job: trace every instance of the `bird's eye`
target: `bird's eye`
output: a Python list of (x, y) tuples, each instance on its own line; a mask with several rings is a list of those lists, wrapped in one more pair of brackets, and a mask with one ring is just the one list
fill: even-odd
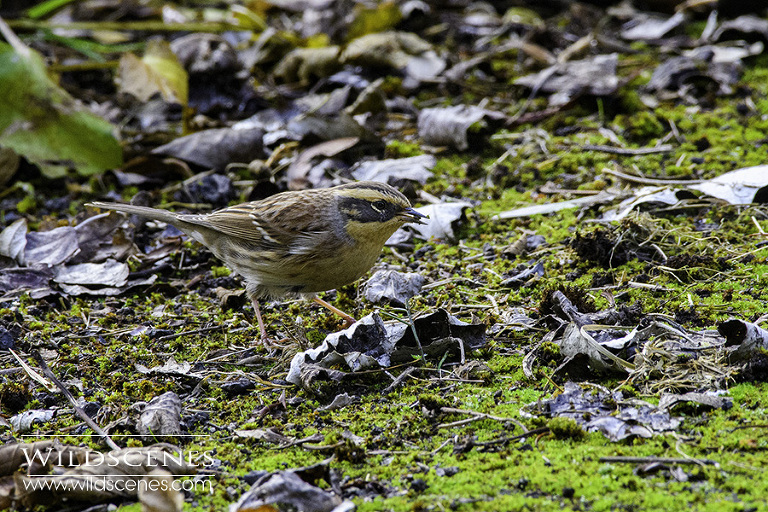
[(372, 203), (372, 207), (376, 210), (381, 212), (385, 210), (387, 205), (386, 201), (383, 200), (379, 200)]

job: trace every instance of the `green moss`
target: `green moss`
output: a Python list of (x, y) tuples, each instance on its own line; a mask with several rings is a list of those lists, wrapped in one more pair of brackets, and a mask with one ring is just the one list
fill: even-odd
[(228, 267), (224, 266), (215, 266), (210, 269), (214, 278), (225, 277), (231, 275), (231, 271)]
[(421, 155), (424, 152), (418, 143), (398, 140), (391, 140), (386, 143), (386, 158), (403, 158)]

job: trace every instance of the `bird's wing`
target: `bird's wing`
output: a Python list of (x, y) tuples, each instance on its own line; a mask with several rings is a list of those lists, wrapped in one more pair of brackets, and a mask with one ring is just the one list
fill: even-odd
[(245, 203), (230, 207), (206, 215), (179, 215), (181, 220), (202, 226), (256, 245), (265, 250), (295, 253), (305, 253), (316, 248), (318, 236), (327, 230), (329, 223), (327, 219), (328, 212), (307, 207), (305, 200), (301, 195), (286, 196), (280, 195), (260, 201)]

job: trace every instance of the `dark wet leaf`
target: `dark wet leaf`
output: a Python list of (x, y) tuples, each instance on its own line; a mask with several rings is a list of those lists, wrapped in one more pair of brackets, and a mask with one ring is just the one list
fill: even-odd
[(608, 54), (577, 61), (573, 61), (555, 65), (540, 72), (517, 79), (515, 83), (528, 87), (536, 91), (540, 90), (544, 92), (553, 93), (549, 100), (551, 105), (564, 105), (584, 94), (599, 96), (605, 96), (613, 94), (619, 86), (619, 80), (616, 72), (618, 61), (618, 54)]
[(231, 179), (226, 176), (218, 174), (208, 174), (204, 176), (185, 182), (184, 192), (190, 202), (197, 203), (205, 203), (210, 204), (215, 207), (224, 207), (235, 198), (235, 189)]
[(521, 285), (535, 278), (542, 277), (545, 275), (545, 270), (543, 264), (539, 261), (538, 261), (517, 273), (506, 278), (502, 281), (501, 286), (513, 287)]
[(192, 33), (173, 40), (170, 44), (170, 48), (177, 57), (183, 67), (191, 74), (205, 74), (229, 72), (236, 70), (239, 66), (237, 54), (231, 44), (219, 35), (207, 33)]
[[(298, 190), (306, 188), (320, 188), (323, 182), (311, 176), (315, 160), (319, 157), (334, 157), (353, 147), (358, 143), (360, 139), (356, 137), (346, 137), (322, 142), (302, 151), (291, 164), (286, 172), (289, 190)], [(321, 178), (325, 178), (324, 171)]]
[(9, 330), (2, 326), (0, 326), (0, 350), (7, 350), (15, 347), (15, 341), (17, 337), (13, 332)]
[(736, 346), (735, 351), (731, 353), (730, 358), (733, 361), (749, 361), (768, 349), (768, 332), (755, 324), (732, 318), (718, 325), (718, 332), (725, 337), (727, 346)]
[(233, 397), (246, 394), (255, 389), (255, 383), (251, 380), (244, 378), (243, 378), (223, 383), (220, 387), (226, 393), (228, 397)]
[(733, 87), (741, 76), (741, 61), (731, 62), (717, 62), (713, 60), (714, 51), (707, 47), (700, 47), (684, 56), (672, 57), (657, 67), (646, 87), (649, 91), (671, 91), (681, 95), (688, 93), (686, 89), (698, 83), (703, 79), (709, 81), (716, 89), (716, 93), (720, 95), (732, 94)]
[(752, 15), (743, 15), (732, 20), (724, 21), (712, 35), (712, 40), (716, 41), (720, 40), (741, 39), (748, 35), (753, 37), (756, 36), (760, 38), (765, 42), (768, 42), (768, 19)]
[(49, 287), (50, 282), (53, 277), (53, 270), (48, 267), (38, 267), (36, 268), (28, 268), (4, 269), (0, 274), (0, 291), (5, 293), (26, 290), (39, 290), (44, 293), (42, 297), (52, 292)]
[[(319, 347), (296, 354), (291, 362), (290, 370), (286, 380), (297, 385), (307, 385), (317, 374), (318, 370), (344, 363), (352, 372), (411, 361), (420, 354), (419, 342), (426, 356), (439, 359), (449, 354), (463, 354), (482, 347), (485, 343), (485, 326), (481, 324), (467, 324), (441, 309), (431, 314), (414, 320), (414, 326), (418, 339), (418, 343), (410, 326), (399, 322), (385, 322), (375, 313), (369, 314), (345, 330), (330, 334)], [(306, 371), (313, 371), (313, 376), (309, 377)]]
[(625, 400), (621, 392), (611, 392), (599, 386), (593, 386), (586, 390), (572, 382), (566, 382), (564, 391), (553, 398), (532, 403), (524, 407), (528, 413), (552, 418), (557, 417), (571, 418), (589, 432), (598, 431), (614, 442), (633, 436), (648, 438), (677, 428), (682, 420), (670, 416), (667, 411), (643, 401), (634, 399)]
[(207, 169), (214, 169), (222, 171), (231, 163), (249, 163), (253, 160), (264, 157), (263, 145), (262, 140), (264, 133), (260, 128), (252, 128), (238, 129), (235, 127), (206, 130), (183, 137), (177, 139), (153, 150), (154, 154), (168, 155), (198, 165)]
[[(270, 474), (258, 480), (249, 491), (245, 493), (231, 508), (231, 512), (265, 510), (300, 510), (304, 512), (313, 512), (350, 511), (354, 509), (352, 502), (344, 502), (341, 498), (330, 492), (323, 490), (304, 481), (296, 474), (290, 471), (283, 471), (276, 473)], [(349, 503), (345, 508), (342, 503)]]
[(39, 232), (29, 232), (26, 236), (26, 245), (24, 253), (23, 262), (26, 266), (39, 265), (43, 265), (54, 266), (59, 265), (69, 260), (79, 251), (77, 232), (75, 228), (67, 226), (62, 226), (49, 231)]
[(303, 140), (311, 136), (318, 140), (330, 140), (346, 138), (357, 138), (366, 142), (379, 141), (378, 137), (355, 121), (352, 117), (344, 113), (333, 116), (322, 116), (311, 114), (298, 117), (289, 121), (287, 125), (287, 135), (294, 140)]

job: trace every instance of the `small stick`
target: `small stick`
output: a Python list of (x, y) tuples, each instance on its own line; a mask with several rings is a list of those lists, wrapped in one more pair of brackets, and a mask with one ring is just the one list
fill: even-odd
[(77, 415), (97, 434), (103, 438), (108, 446), (113, 450), (119, 450), (120, 448), (117, 444), (112, 441), (108, 434), (99, 427), (78, 405), (74, 397), (64, 385), (54, 374), (38, 351), (33, 351), (32, 355), (40, 366), (44, 375), (53, 382), (69, 401), (73, 407)]

